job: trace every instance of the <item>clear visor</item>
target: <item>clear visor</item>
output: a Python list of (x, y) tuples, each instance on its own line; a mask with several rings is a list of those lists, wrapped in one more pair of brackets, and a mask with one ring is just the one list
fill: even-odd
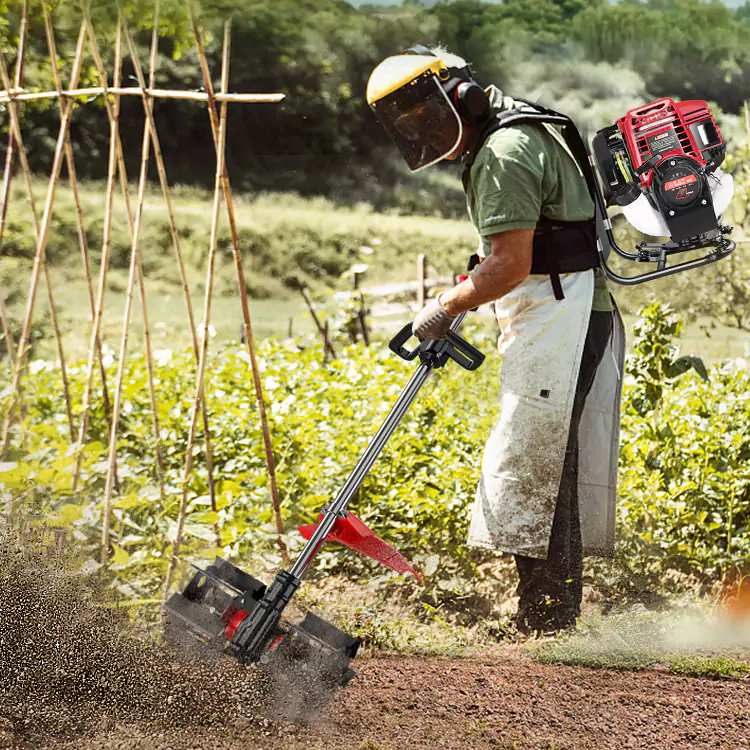
[(435, 76), (429, 75), (395, 91), (372, 105), (375, 113), (400, 151), (410, 169), (415, 172), (436, 163), (452, 153), (460, 143), (463, 133), (461, 118)]

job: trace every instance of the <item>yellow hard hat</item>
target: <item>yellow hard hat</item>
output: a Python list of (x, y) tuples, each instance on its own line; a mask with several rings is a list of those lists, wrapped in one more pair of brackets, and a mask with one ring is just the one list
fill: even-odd
[(388, 57), (376, 67), (369, 79), (366, 94), (368, 103), (398, 148), (412, 171), (417, 171), (438, 162), (455, 151), (463, 136), (463, 126), (461, 118), (443, 85), (452, 80), (454, 75), (442, 59), (425, 48), (420, 47), (403, 54)]
[(387, 58), (376, 67), (369, 78), (366, 95), (368, 103), (373, 107), (380, 100), (402, 87), (415, 84), (419, 78), (433, 74), (441, 80), (447, 80), (450, 76), (447, 67), (440, 58), (434, 55), (408, 54), (401, 54)]

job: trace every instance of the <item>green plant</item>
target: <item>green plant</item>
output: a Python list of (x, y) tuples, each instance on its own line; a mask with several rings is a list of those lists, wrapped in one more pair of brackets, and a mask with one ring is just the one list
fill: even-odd
[[(681, 324), (668, 310), (653, 306), (645, 311), (629, 364), (623, 400), (617, 558), (606, 566), (589, 565), (590, 582), (601, 587), (606, 599), (641, 599), (670, 580), (710, 580), (746, 563), (750, 553), (750, 374), (744, 362), (730, 362), (705, 370), (697, 358), (681, 357), (673, 340)], [(468, 517), (484, 442), (495, 417), (499, 359), (490, 356), (483, 367), (470, 375), (450, 366), (433, 374), (352, 502), (351, 510), (418, 567), (426, 583), (422, 588), (362, 557), (332, 544), (320, 552), (314, 574), (338, 573), (369, 578), (382, 592), (425, 602), (421, 617), (427, 622), (454, 615), (465, 625), (491, 615), (501, 592), (513, 585), (511, 571), (493, 555), (466, 546)], [(259, 344), (259, 360), (271, 423), (287, 542), (292, 552), (301, 548), (295, 525), (316, 520), (319, 509), (335, 495), (409, 377), (411, 366), (395, 358), (384, 344), (343, 346), (337, 360), (324, 364), (320, 347), (268, 340)], [(174, 536), (193, 387), (191, 351), (160, 351), (156, 371), (166, 470), (167, 504), (159, 504), (144, 358), (134, 354), (126, 362), (118, 461), (122, 489), (113, 509), (114, 577), (125, 592), (151, 598), (162, 578)], [(278, 564), (267, 474), (247, 358), (244, 349), (228, 344), (212, 353), (208, 369), (208, 401), (218, 495), (216, 512), (211, 510), (202, 441), (197, 441), (194, 471), (189, 484), (185, 559), (205, 559), (215, 553), (213, 524), (221, 529), (221, 553), (242, 564)], [(108, 438), (100, 391), (95, 389), (89, 442), (84, 449), (81, 493), (71, 493), (72, 456), (62, 410), (60, 371), (54, 363), (36, 360), (26, 381), (25, 448), (16, 427), (13, 452), (0, 471), (0, 507), (14, 508), (14, 517), (68, 529), (92, 557), (98, 548)], [(76, 363), (69, 369), (73, 402), (80, 405), (86, 368)], [(8, 405), (9, 390), (0, 390), (0, 416)], [(113, 378), (115, 363), (108, 352), (108, 376)]]

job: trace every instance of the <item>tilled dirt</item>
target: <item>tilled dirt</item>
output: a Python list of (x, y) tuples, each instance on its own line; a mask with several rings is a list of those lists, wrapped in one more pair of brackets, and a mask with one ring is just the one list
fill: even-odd
[[(127, 701), (116, 710), (89, 704), (82, 720), (75, 706), (51, 705), (39, 700), (18, 713), (18, 705), (0, 707), (7, 747), (162, 750), (184, 748), (207, 750), (330, 748), (334, 750), (400, 750), (404, 748), (503, 748), (509, 750), (609, 750), (657, 748), (735, 750), (750, 748), (750, 682), (689, 678), (651, 671), (638, 673), (536, 664), (516, 648), (497, 648), (483, 658), (364, 657), (358, 664), (358, 676), (323, 713), (305, 725), (252, 718), (242, 711), (234, 717), (212, 715), (212, 700), (205, 714), (196, 695), (190, 697), (194, 712), (169, 722), (169, 708), (154, 707), (153, 716), (144, 715), (142, 709), (129, 719)], [(48, 721), (50, 709), (57, 712), (52, 734), (37, 733), (33, 723)]]
[[(403, 750), (407, 748), (504, 748), (508, 750), (604, 750), (672, 748), (676, 749), (750, 750), (750, 681), (711, 680), (677, 676), (655, 670), (640, 673), (535, 664), (519, 646), (498, 646), (479, 656), (449, 659), (362, 655), (354, 663), (358, 676), (326, 709), (303, 725), (279, 719), (257, 670), (225, 659), (210, 663), (179, 654), (155, 641), (139, 640), (126, 621), (101, 604), (106, 597), (87, 576), (55, 572), (13, 550), (0, 555), (0, 748), (207, 750), (330, 748), (334, 750)], [(280, 698), (279, 712), (293, 712), (292, 697)]]

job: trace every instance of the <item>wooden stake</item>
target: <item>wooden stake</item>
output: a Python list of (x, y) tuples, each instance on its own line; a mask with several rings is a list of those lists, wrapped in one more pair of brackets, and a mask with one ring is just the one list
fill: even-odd
[[(161, 503), (166, 504), (165, 475), (163, 452), (163, 446), (161, 436), (156, 395), (153, 359), (144, 275), (138, 245), (139, 232), (134, 231), (133, 240), (137, 264), (137, 276), (139, 284), (144, 330), (144, 338), (148, 375), (150, 397), (157, 463), (157, 476), (159, 483)], [(153, 88), (155, 80), (158, 50), (158, 38), (160, 0), (156, 0), (155, 5), (150, 60), (150, 87)], [(143, 141), (146, 154), (146, 163), (142, 165), (142, 172), (139, 178), (145, 186), (147, 179), (148, 152), (150, 145), (150, 132), (144, 123), (144, 132)], [(153, 101), (149, 98), (147, 102), (150, 110), (153, 111)], [(143, 200), (139, 197), (139, 212), (143, 210), (142, 204)], [(119, 154), (123, 159), (121, 146)], [(119, 97), (117, 101), (118, 107), (120, 102)], [(122, 162), (124, 168), (124, 158)]]
[(366, 318), (366, 307), (363, 293), (361, 291), (359, 297), (360, 305), (358, 315), (358, 319), (361, 329), (363, 339), (365, 346), (369, 347), (370, 343), (369, 334)]
[[(283, 525), (272, 444), (256, 353), (240, 247), (230, 183), (225, 162), (222, 174), (222, 183), (232, 242), (235, 265), (242, 309), (246, 343), (251, 362), (251, 367), (262, 432), (272, 500), (277, 531), (277, 541), (284, 565), (289, 566), (290, 561), (287, 549), (282, 537)], [(208, 112), (217, 153), (220, 151), (220, 127), (217, 116), (214, 98), (214, 92), (204, 48), (194, 13), (190, 12), (204, 80), (204, 85), (209, 96)], [(227, 26), (225, 30), (225, 45), (224, 54), (228, 57), (231, 29)]]
[(323, 327), (324, 358), (324, 363), (328, 363), (329, 359), (329, 322), (330, 321), (326, 320)]
[[(107, 94), (117, 96), (129, 95), (134, 96), (141, 96), (146, 95), (153, 98), (175, 99), (202, 102), (206, 102), (210, 99), (205, 92), (200, 92), (184, 90), (168, 90), (138, 87), (124, 87), (114, 86), (106, 88), (101, 87), (71, 88), (60, 92), (54, 91), (28, 92), (19, 87), (4, 90), (0, 92), (0, 103), (32, 101), (60, 98), (67, 99), (81, 97), (89, 97)], [(215, 95), (215, 100), (224, 103), (278, 103), (284, 99), (286, 95), (279, 93), (262, 94), (246, 93), (227, 93)]]
[(306, 304), (316, 326), (323, 339), (324, 347), (324, 352), (329, 351), (332, 359), (338, 358), (332, 344), (325, 334), (323, 325), (321, 323), (315, 311), (314, 307), (307, 290), (304, 286), (300, 287), (300, 292)]
[[(12, 178), (14, 157), (14, 134), (11, 128), (8, 138), (4, 171), (2, 193), (0, 197), (0, 250), (2, 247)], [(15, 86), (20, 86), (25, 58), (25, 46), (28, 12), (28, 0), (25, 0), (22, 10), (22, 14), (19, 32), (19, 47), (16, 65), (15, 78)], [(0, 296), (0, 319), (11, 368), (12, 371), (15, 366), (14, 342), (10, 328), (9, 319), (4, 297)]]
[[(153, 115), (153, 104), (144, 93), (143, 96), (144, 109), (151, 139), (162, 191), (165, 200), (171, 235), (186, 304), (188, 321), (191, 333), (196, 366), (199, 361), (199, 345), (188, 281), (183, 259), (179, 234), (172, 206), (169, 185), (159, 143), (158, 133)], [(201, 410), (203, 423), (209, 493), (212, 511), (217, 510), (212, 448), (211, 444), (207, 410), (205, 400), (205, 393), (201, 394)], [(123, 26), (137, 78), (143, 93), (147, 90), (141, 66), (137, 57), (135, 45), (131, 34), (123, 21)]]
[[(72, 191), (76, 208), (77, 232), (84, 274), (86, 281), (92, 320), (95, 313), (95, 302), (91, 271), (88, 243), (79, 191), (69, 130), (65, 138), (65, 156), (70, 186)], [(57, 92), (61, 92), (63, 86), (58, 64), (57, 51), (52, 25), (45, 10), (45, 25), (51, 66)], [(104, 365), (100, 338), (97, 338), (96, 344), (100, 375), (102, 382), (103, 405), (108, 428), (111, 429), (111, 407), (107, 383), (106, 371)], [(115, 476), (115, 483), (119, 493), (119, 484)]]
[[(152, 352), (146, 298), (140, 254), (136, 254), (136, 261), (144, 325), (144, 335), (150, 397), (152, 408), (152, 420), (156, 445), (157, 473), (162, 499), (165, 495), (162, 446), (155, 392)], [(127, 175), (119, 132), (119, 97), (115, 97), (115, 101), (105, 100), (111, 130), (110, 137), (114, 128), (114, 139), (110, 145), (114, 144), (114, 153), (126, 210), (126, 215), (132, 240), (134, 236), (135, 228), (130, 202)], [(104, 88), (107, 88), (107, 77), (99, 51), (93, 27), (87, 14), (86, 19), (96, 69)], [(89, 401), (85, 400), (83, 428), (79, 435), (78, 448), (74, 473), (74, 489), (78, 481), (86, 432), (89, 410), (86, 406)], [(122, 44), (121, 27), (118, 23), (116, 42), (116, 64), (114, 74), (115, 89), (119, 84), (121, 72)], [(115, 409), (109, 434), (116, 433), (116, 424), (119, 420), (119, 409)], [(117, 491), (116, 472), (110, 480)]]
[(4, 300), (1, 296), (0, 299), (0, 321), (2, 325), (3, 335), (8, 353), (11, 370), (15, 364), (15, 358), (13, 348), (13, 338), (10, 328), (7, 310)]
[[(69, 181), (74, 198), (76, 209), (77, 232), (84, 274), (86, 281), (92, 320), (95, 315), (95, 302), (91, 271), (88, 243), (79, 191), (69, 129), (65, 136), (65, 157)], [(104, 411), (108, 432), (111, 430), (111, 407), (102, 350), (101, 339), (98, 335), (96, 341), (96, 353), (102, 385), (102, 392)], [(50, 62), (57, 91), (62, 91), (62, 81), (57, 60), (57, 51), (52, 24), (48, 13), (45, 8), (45, 27), (50, 55)], [(115, 488), (119, 493), (119, 481), (115, 468)], [(72, 106), (72, 102), (67, 102), (68, 106)], [(60, 117), (63, 114), (61, 106)]]
[[(127, 41), (134, 69), (143, 93), (144, 111), (153, 147), (162, 190), (167, 207), (170, 228), (187, 307), (188, 317), (196, 362), (200, 359), (197, 335), (187, 277), (185, 270), (178, 231), (172, 207), (170, 191), (159, 143), (158, 135), (153, 114), (153, 104), (145, 93), (147, 89), (133, 39), (131, 34), (124, 22), (122, 12), (120, 11), (121, 22)], [(206, 451), (206, 462), (212, 511), (217, 509), (212, 450), (205, 395), (202, 391), (201, 396), (201, 413), (203, 422)], [(217, 527), (215, 527), (218, 545), (221, 546)]]
[[(57, 185), (61, 171), (63, 148), (66, 134), (70, 125), (73, 108), (72, 104), (64, 108), (53, 163), (42, 221), (37, 233), (37, 246), (32, 272), (26, 310), (16, 357), (11, 392), (11, 399), (3, 429), (2, 454), (6, 456), (10, 441), (10, 430), (16, 405), (26, 356), (40, 273), (45, 272), (49, 297), (51, 316), (58, 345), (69, 426), (73, 432), (72, 411), (68, 387), (64, 353), (46, 261), (46, 249)], [(26, 180), (35, 227), (37, 222), (31, 187), (31, 175), (25, 153), (16, 103), (11, 103), (9, 107), (11, 124), (18, 147), (19, 155)], [(71, 75), (72, 86), (76, 85), (80, 74), (82, 63), (84, 34), (82, 25)], [(5, 86), (9, 89), (9, 79), (4, 54), (0, 53), (0, 71)]]
[[(146, 295), (141, 263), (139, 255), (139, 241), (147, 181), (147, 174), (150, 151), (150, 132), (147, 124), (144, 124), (137, 207), (132, 232), (131, 257), (127, 287), (117, 375), (114, 396), (113, 420), (109, 445), (109, 464), (105, 486), (102, 531), (101, 559), (104, 564), (109, 557), (109, 540), (111, 501), (114, 477), (118, 425), (130, 322), (135, 281), (138, 279), (143, 313), (149, 388), (157, 457), (157, 476), (159, 481), (161, 500), (165, 503), (164, 473), (162, 449), (154, 382), (154, 376), (149, 333)], [(158, 2), (157, 5), (151, 57), (152, 65), (155, 66), (156, 48), (158, 40)], [(144, 105), (150, 108), (151, 102), (147, 100)], [(119, 148), (118, 158), (122, 155)], [(118, 24), (123, 22), (118, 18)]]
[(426, 298), (426, 266), (427, 266), (425, 254), (421, 253), (417, 256), (417, 306), (420, 310), (424, 307)]
[[(118, 122), (117, 112), (113, 110), (110, 98), (106, 96), (105, 101), (110, 127), (110, 136), (108, 162), (108, 173), (105, 192), (104, 213), (104, 223), (97, 298), (95, 308), (88, 356), (87, 379), (84, 394), (76, 457), (73, 474), (73, 491), (77, 489), (91, 406), (94, 362), (100, 333), (105, 290), (110, 253), (114, 184), (117, 167)], [(97, 49), (95, 34), (87, 12), (84, 17), (84, 27), (89, 37), (93, 54), (100, 78), (104, 73)], [(121, 68), (122, 58), (121, 36), (118, 24), (115, 51), (115, 74)], [(113, 411), (112, 419), (114, 424), (116, 417)], [(106, 88), (106, 75), (103, 83)]]

